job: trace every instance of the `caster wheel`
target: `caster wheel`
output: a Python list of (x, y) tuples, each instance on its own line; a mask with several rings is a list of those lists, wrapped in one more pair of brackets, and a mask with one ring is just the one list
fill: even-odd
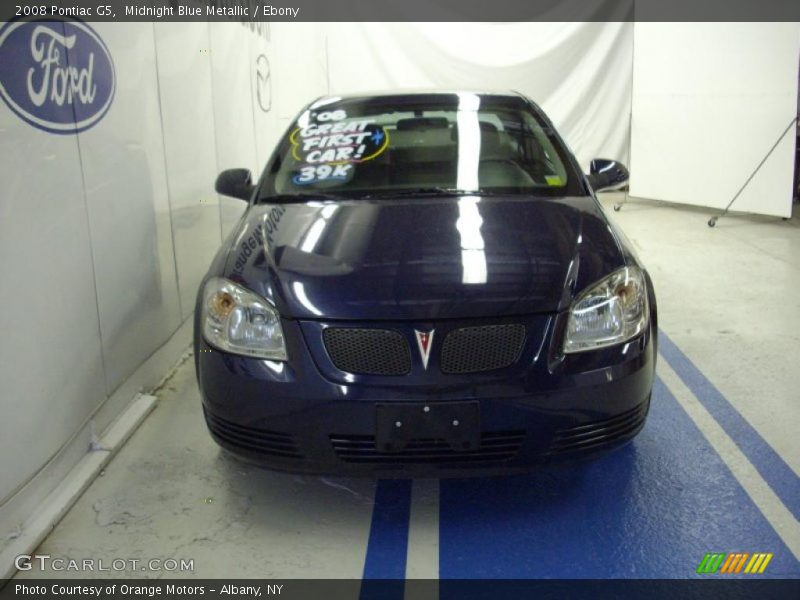
[(715, 227), (717, 218), (712, 217), (708, 222), (708, 226), (711, 228)]
[(617, 204), (615, 204), (613, 205), (613, 209), (615, 212), (619, 212), (621, 209), (621, 205)]

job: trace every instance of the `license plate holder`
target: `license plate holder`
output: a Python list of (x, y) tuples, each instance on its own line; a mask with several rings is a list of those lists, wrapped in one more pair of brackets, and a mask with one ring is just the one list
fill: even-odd
[(480, 446), (480, 417), (479, 402), (474, 401), (430, 403), (380, 403), (376, 405), (376, 448), (378, 452), (395, 453), (403, 451), (411, 440), (441, 440), (448, 444), (455, 452), (475, 451)]

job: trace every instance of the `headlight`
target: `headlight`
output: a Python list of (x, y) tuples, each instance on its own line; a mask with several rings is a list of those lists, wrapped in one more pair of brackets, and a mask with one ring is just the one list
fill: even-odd
[(642, 271), (635, 267), (626, 267), (616, 271), (582, 293), (573, 303), (570, 309), (564, 345), (564, 353), (575, 353), (610, 346), (624, 342), (638, 335), (645, 330), (649, 317), (649, 310), (646, 286)]
[(206, 284), (204, 289), (202, 311), (203, 334), (207, 342), (218, 349), (241, 355), (277, 360), (287, 360), (287, 355), (279, 315), (274, 307), (266, 300), (252, 292), (228, 280), (220, 278), (212, 278)]

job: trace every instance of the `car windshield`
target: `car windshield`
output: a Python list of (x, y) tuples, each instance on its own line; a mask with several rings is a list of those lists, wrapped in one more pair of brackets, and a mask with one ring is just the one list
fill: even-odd
[(343, 99), (329, 98), (318, 101), (305, 110), (288, 131), (269, 164), (259, 191), (259, 201), (286, 201), (316, 197), (376, 198), (383, 196), (400, 196), (473, 193), (524, 194), (563, 196), (583, 193), (563, 145), (545, 120), (521, 97), (455, 93)]

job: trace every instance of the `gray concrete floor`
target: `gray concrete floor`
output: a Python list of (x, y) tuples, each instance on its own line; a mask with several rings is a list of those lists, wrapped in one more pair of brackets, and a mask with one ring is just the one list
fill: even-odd
[[(37, 551), (55, 557), (102, 557), (107, 567), (113, 559), (194, 559), (195, 573), (129, 570), (103, 572), (103, 577), (202, 577), (299, 578), (314, 572), (320, 578), (361, 578), (375, 486), (374, 481), (315, 478), (275, 473), (241, 463), (220, 452), (208, 435), (201, 412), (192, 359), (180, 366), (158, 395), (160, 403)], [(31, 570), (20, 576), (81, 576), (75, 572), (47, 573)]]
[[(107, 576), (177, 576), (285, 578), (304, 577), (360, 578), (363, 572), (375, 487), (371, 480), (326, 479), (274, 473), (244, 465), (221, 454), (205, 430), (192, 361), (188, 359), (159, 393), (159, 405), (41, 546), (37, 553), (73, 557), (194, 559), (195, 573), (122, 571), (103, 573)], [(630, 199), (618, 213), (610, 208), (619, 195), (606, 195), (602, 200), (612, 218), (620, 224), (652, 273), (658, 296), (661, 327), (796, 472), (800, 474), (800, 393), (800, 221), (735, 215), (721, 220), (713, 230), (705, 225), (711, 211)], [(408, 566), (419, 576), (436, 576), (439, 557), (435, 532), (439, 499), (435, 483), (415, 482)], [(19, 577), (77, 576), (81, 573), (44, 573), (32, 569)]]
[(720, 219), (714, 229), (707, 226), (709, 216), (720, 212), (645, 200), (631, 199), (617, 213), (611, 210), (612, 203), (623, 199), (621, 194), (608, 194), (602, 200), (607, 212), (632, 242), (651, 274), (657, 292), (660, 326), (794, 470), (800, 475), (800, 327), (800, 208), (795, 204), (794, 218), (786, 221), (772, 217), (734, 215)]

